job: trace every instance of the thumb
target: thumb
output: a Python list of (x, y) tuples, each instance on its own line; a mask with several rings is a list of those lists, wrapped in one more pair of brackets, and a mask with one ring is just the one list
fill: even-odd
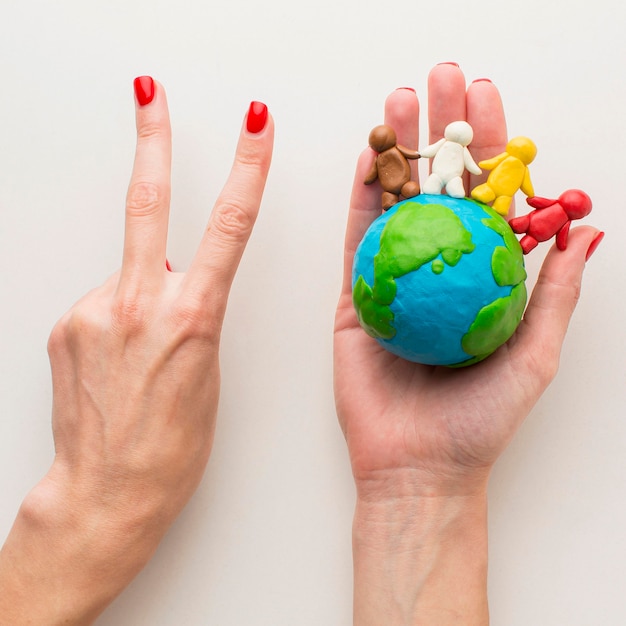
[(582, 277), (586, 262), (603, 238), (604, 233), (592, 227), (584, 226), (572, 230), (569, 235), (566, 250), (560, 250), (554, 245), (548, 253), (544, 261), (518, 333), (517, 340), (513, 348), (519, 357), (529, 359), (536, 374), (543, 374), (548, 383), (553, 377), (558, 367), (561, 349), (567, 330), (569, 322), (580, 296)]

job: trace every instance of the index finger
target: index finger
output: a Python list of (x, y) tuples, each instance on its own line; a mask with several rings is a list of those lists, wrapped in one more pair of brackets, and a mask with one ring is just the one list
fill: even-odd
[(139, 283), (145, 288), (161, 280), (164, 273), (171, 187), (170, 177), (171, 163), (171, 131), (165, 91), (161, 85), (148, 76), (135, 79), (137, 142), (134, 164), (126, 200), (125, 235), (122, 268), (120, 276), (120, 288)]

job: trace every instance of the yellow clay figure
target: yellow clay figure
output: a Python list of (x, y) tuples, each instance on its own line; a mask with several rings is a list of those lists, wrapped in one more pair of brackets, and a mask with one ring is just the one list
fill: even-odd
[(514, 195), (519, 188), (527, 197), (534, 197), (534, 192), (527, 166), (534, 160), (537, 150), (535, 144), (528, 138), (520, 136), (510, 140), (505, 148), (505, 152), (497, 156), (479, 163), (481, 169), (491, 170), (486, 182), (474, 188), (471, 192), (471, 197), (486, 204), (492, 204), (492, 208), (501, 215), (506, 215)]

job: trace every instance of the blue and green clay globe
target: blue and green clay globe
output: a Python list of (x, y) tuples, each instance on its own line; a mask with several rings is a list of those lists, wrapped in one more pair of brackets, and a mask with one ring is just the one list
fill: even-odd
[(353, 299), (359, 321), (364, 330), (390, 352), (410, 361), (431, 365), (464, 366), (483, 360), (509, 339), (521, 321), (527, 298), (523, 253), (516, 237), (506, 221), (488, 206), (470, 199), (458, 199), (443, 195), (422, 195), (397, 203), (373, 222), (356, 251), (353, 268)]

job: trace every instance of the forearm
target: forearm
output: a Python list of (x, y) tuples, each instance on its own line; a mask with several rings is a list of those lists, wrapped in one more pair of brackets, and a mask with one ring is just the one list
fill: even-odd
[(486, 588), (487, 576), (487, 509), (485, 492), (470, 496), (414, 497), (406, 494), (380, 501), (358, 499), (354, 521), (353, 538), (355, 587), (354, 592), (354, 626), (445, 626), (449, 624), (473, 626), (483, 626), (489, 623)]

